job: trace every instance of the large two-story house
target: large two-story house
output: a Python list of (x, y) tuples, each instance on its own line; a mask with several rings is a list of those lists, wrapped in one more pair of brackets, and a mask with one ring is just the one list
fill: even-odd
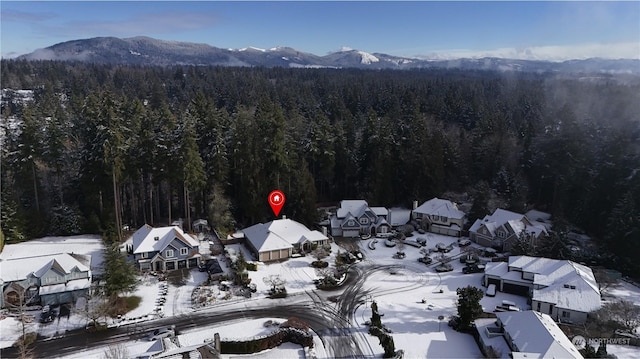
[(515, 240), (523, 236), (535, 246), (536, 241), (543, 236), (547, 236), (548, 232), (544, 225), (530, 220), (525, 215), (502, 209), (496, 209), (492, 215), (487, 215), (482, 219), (476, 220), (469, 230), (469, 239), (486, 247), (491, 247), (500, 250), (509, 250)]
[(451, 201), (437, 198), (434, 198), (413, 209), (412, 214), (412, 218), (420, 223), (422, 227), (431, 232), (441, 234), (452, 236), (460, 236), (464, 225), (465, 213), (458, 209), (457, 205)]
[(332, 236), (352, 237), (357, 237), (361, 235), (370, 235), (378, 233), (385, 233), (390, 231), (391, 227), (389, 223), (389, 211), (384, 207), (369, 207), (368, 203), (364, 200), (344, 200), (340, 202), (340, 206), (337, 210), (336, 214), (330, 217), (331, 233)]
[(21, 302), (29, 304), (55, 305), (75, 302), (79, 297), (86, 296), (91, 286), (92, 274), (90, 269), (91, 261), (91, 255), (60, 253), (52, 255), (43, 255), (4, 260), (0, 261), (0, 268), (2, 291), (2, 296), (0, 303), (2, 307), (15, 305)]
[(182, 231), (180, 227), (176, 226), (162, 227), (156, 228), (145, 224), (133, 234), (133, 254), (136, 262), (141, 270), (167, 271), (184, 268), (192, 268), (198, 266), (201, 256), (199, 252), (199, 242), (190, 235)]
[(592, 270), (588, 267), (568, 260), (558, 260), (538, 257), (520, 256), (510, 256), (508, 262), (493, 262), (486, 265), (484, 277), (484, 286), (495, 284), (498, 290), (531, 298), (532, 310), (547, 314), (557, 321), (580, 324), (586, 321), (588, 313), (597, 310), (601, 307), (601, 298), (599, 288)]

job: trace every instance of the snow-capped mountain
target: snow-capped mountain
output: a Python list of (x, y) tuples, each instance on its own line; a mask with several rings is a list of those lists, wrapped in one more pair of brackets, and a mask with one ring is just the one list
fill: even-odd
[(158, 65), (164, 66), (185, 65), (241, 66), (329, 68), (403, 69), (426, 68), (454, 68), (480, 70), (573, 73), (619, 73), (640, 74), (640, 60), (623, 60), (591, 59), (560, 62), (509, 59), (493, 57), (478, 58), (442, 59), (425, 59), (394, 56), (380, 53), (370, 53), (354, 49), (344, 48), (324, 56), (320, 56), (281, 46), (268, 49), (250, 47), (238, 49), (223, 49), (204, 44), (160, 40), (147, 37), (120, 38), (110, 37), (95, 38), (69, 41), (57, 44), (19, 57), (19, 59), (76, 61), (111, 64)]

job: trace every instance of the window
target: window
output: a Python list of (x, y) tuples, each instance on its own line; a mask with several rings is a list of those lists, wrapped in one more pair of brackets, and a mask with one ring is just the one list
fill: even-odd
[(142, 254), (141, 252), (141, 258), (143, 259), (148, 258), (148, 254), (147, 252), (143, 252)]
[(498, 231), (497, 233), (498, 237), (503, 238), (505, 237), (505, 233), (501, 231)]
[(353, 226), (355, 225), (355, 221), (353, 220), (349, 220), (347, 224), (349, 226)]
[(184, 247), (185, 248), (180, 248), (180, 255), (184, 256), (188, 254), (188, 248)]
[(165, 254), (167, 258), (175, 257), (174, 256), (174, 251), (172, 250), (166, 250)]
[(433, 215), (431, 216), (433, 221), (437, 221), (439, 220), (439, 216), (435, 215)]
[(566, 311), (562, 311), (562, 317), (565, 318), (570, 318), (570, 312)]
[(445, 222), (449, 219), (445, 216), (441, 216), (440, 219), (441, 222)]
[(537, 304), (537, 309), (535, 310), (540, 311), (541, 307), (541, 303), (539, 301)]
[(360, 224), (367, 224), (368, 222), (368, 218), (364, 217), (362, 218), (360, 218)]

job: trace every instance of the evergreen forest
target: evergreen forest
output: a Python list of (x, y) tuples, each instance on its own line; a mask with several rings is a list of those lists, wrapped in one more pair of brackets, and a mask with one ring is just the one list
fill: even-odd
[[(165, 225), (181, 217), (187, 229), (196, 218), (206, 218), (223, 234), (244, 226), (273, 219), (266, 195), (277, 187), (288, 197), (282, 214), (314, 228), (319, 219), (317, 206), (347, 199), (366, 199), (370, 205), (410, 207), (414, 199), (420, 202), (449, 193), (466, 193), (473, 202), (469, 223), (490, 213), (490, 198), (506, 209), (522, 212), (534, 208), (552, 213), (555, 221), (577, 226), (599, 242), (597, 264), (609, 265), (640, 278), (640, 108), (640, 82), (637, 78), (609, 75), (567, 75), (434, 69), (398, 71), (388, 70), (252, 68), (192, 66), (156, 67), (87, 64), (71, 62), (2, 60), (1, 199), (1, 228), (7, 243), (49, 235), (100, 233), (116, 241), (125, 227), (135, 230), (143, 224)], [(32, 90), (34, 95), (25, 97), (19, 90)]]

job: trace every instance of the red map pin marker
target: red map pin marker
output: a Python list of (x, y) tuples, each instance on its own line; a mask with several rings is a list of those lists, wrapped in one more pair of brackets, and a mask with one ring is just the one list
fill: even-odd
[(276, 217), (278, 216), (285, 202), (285, 196), (283, 192), (279, 190), (274, 190), (269, 194), (268, 199), (269, 205), (270, 205)]

